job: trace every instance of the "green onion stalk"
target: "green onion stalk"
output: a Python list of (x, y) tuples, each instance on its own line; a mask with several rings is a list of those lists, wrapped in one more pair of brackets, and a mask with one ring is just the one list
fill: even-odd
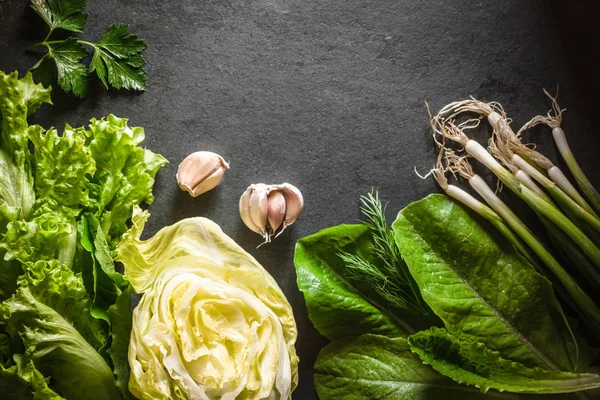
[[(593, 264), (580, 250), (578, 246), (562, 230), (557, 228), (547, 217), (537, 212), (536, 213), (550, 240), (564, 260), (568, 262), (578, 270), (593, 287), (594, 290), (600, 290), (600, 273)], [(529, 175), (508, 160), (504, 153), (500, 151), (493, 137), (487, 150), (508, 168), (516, 179), (547, 202), (557, 208), (556, 204), (552, 200), (534, 181)]]
[[(500, 104), (496, 103), (484, 103), (478, 100), (473, 98), (463, 101), (451, 103), (444, 107), (438, 114), (440, 116), (451, 113), (446, 119), (451, 119), (462, 113), (474, 113), (486, 117), (493, 129), (510, 144), (512, 150), (526, 163), (532, 168), (537, 169), (539, 173), (545, 172), (550, 178), (553, 183), (563, 192), (559, 195), (562, 199), (558, 202), (562, 207), (565, 200), (563, 195), (566, 193), (575, 202), (588, 213), (597, 218), (599, 218), (593, 209), (578, 192), (561, 170), (547, 158), (538, 152), (522, 144), (519, 135), (514, 133), (510, 126), (510, 122)], [(524, 165), (520, 166), (524, 169)], [(567, 206), (572, 207), (567, 203)]]
[(562, 127), (562, 114), (565, 110), (559, 107), (556, 97), (551, 95), (544, 89), (545, 94), (552, 100), (552, 110), (545, 116), (537, 116), (523, 126), (516, 135), (520, 136), (522, 132), (530, 128), (539, 124), (544, 124), (552, 129), (552, 135), (558, 150), (575, 180), (581, 190), (591, 203), (596, 212), (600, 213), (600, 194), (594, 187), (577, 162), (568, 144), (565, 133)]

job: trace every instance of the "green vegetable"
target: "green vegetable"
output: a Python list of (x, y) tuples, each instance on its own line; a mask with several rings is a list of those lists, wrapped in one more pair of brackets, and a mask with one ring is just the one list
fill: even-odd
[(94, 393), (94, 399), (113, 399), (121, 397), (113, 382), (112, 370), (96, 350), (106, 341), (106, 332), (100, 321), (93, 318), (89, 312), (90, 300), (82, 281), (69, 269), (56, 261), (48, 263), (39, 261), (28, 266), (28, 272), (19, 278), (19, 287), (16, 294), (1, 305), (0, 312), (7, 323), (7, 333), (22, 338), (26, 356), (32, 359), (37, 369), (48, 373), (52, 378), (57, 391), (69, 399), (89, 399), (90, 393)]
[(296, 246), (294, 261), (296, 266), (298, 286), (304, 294), (309, 317), (321, 334), (332, 340), (350, 335), (360, 335), (366, 333), (374, 333), (391, 336), (407, 335), (440, 322), (434, 317), (415, 318), (415, 314), (387, 303), (378, 290), (380, 282), (370, 280), (372, 271), (368, 270), (363, 279), (359, 279), (361, 271), (353, 264), (351, 268), (347, 268), (342, 253), (353, 254), (361, 259), (376, 262), (371, 255), (372, 245), (372, 235), (367, 225), (348, 225), (344, 224), (324, 230), (299, 240)]
[[(427, 315), (404, 312), (381, 290), (381, 281), (371, 267), (363, 267), (352, 259), (359, 259), (373, 266), (386, 256), (384, 252), (377, 252), (368, 220), (361, 225), (342, 225), (324, 230), (299, 241), (296, 248), (295, 261), (299, 287), (305, 298), (310, 318), (318, 331), (333, 341), (322, 351), (315, 365), (315, 387), (321, 399), (422, 399), (430, 395), (443, 398), (522, 397), (491, 391), (485, 395), (473, 386), (502, 391), (555, 393), (579, 391), (599, 387), (598, 374), (580, 373), (587, 370), (594, 354), (568, 324), (549, 283), (519, 254), (512, 241), (506, 242), (473, 219), (466, 211), (445, 196), (432, 195), (403, 209), (393, 225), (397, 247), (387, 255), (390, 260), (401, 254), (421, 297), (440, 320)], [(422, 364), (421, 360), (432, 365), (438, 372)], [(430, 328), (444, 324), (445, 330)]]
[[(600, 259), (600, 251), (582, 231), (556, 207), (554, 203), (535, 185), (530, 177), (508, 160), (511, 157), (504, 152), (509, 146), (500, 142), (491, 141), (490, 151), (509, 167), (510, 171), (505, 168), (477, 142), (468, 138), (464, 132), (465, 127), (456, 125), (437, 116), (431, 119), (431, 125), (436, 134), (462, 144), (467, 152), (485, 165), (507, 186), (527, 203), (541, 219), (554, 241), (561, 236), (571, 238), (564, 246), (569, 248), (564, 254), (572, 254), (579, 248), (594, 266), (595, 270), (585, 276), (596, 274)], [(591, 298), (548, 250), (501, 200), (493, 192), (479, 175), (475, 174), (466, 157), (455, 157), (453, 151), (447, 151), (443, 144), (438, 159), (439, 165), (442, 152), (445, 152), (449, 170), (468, 179), (470, 184), (504, 220), (509, 227), (524, 241), (559, 282), (563, 293), (568, 296), (567, 300), (595, 334), (600, 334), (600, 309)], [(588, 264), (577, 264), (577, 268), (585, 269)], [(587, 212), (575, 204), (583, 214)], [(525, 175), (527, 179), (516, 177)]]
[(600, 213), (600, 195), (591, 183), (575, 159), (568, 144), (564, 131), (560, 126), (561, 120), (559, 120), (558, 125), (553, 127), (552, 132), (556, 145), (561, 155), (580, 188), (590, 201), (595, 208), (596, 212)]
[(364, 225), (342, 225), (327, 229), (298, 241), (294, 260), (297, 270), (299, 288), (304, 293), (309, 317), (320, 333), (331, 340), (348, 335), (358, 335), (369, 332), (397, 336), (407, 332), (414, 332), (412, 328), (404, 330), (394, 322), (395, 317), (383, 310), (382, 306), (375, 300), (371, 300), (349, 282), (349, 278), (342, 275), (345, 271), (343, 260), (337, 254), (337, 249), (345, 249), (346, 251), (360, 254), (361, 250), (366, 253), (370, 235)]
[(4, 399), (11, 400), (31, 399), (58, 400), (65, 400), (49, 387), (44, 377), (35, 367), (31, 359), (21, 355), (14, 355), (14, 365), (6, 369), (0, 364), (0, 393), (2, 393)]
[(498, 352), (490, 350), (484, 343), (476, 342), (453, 336), (444, 329), (432, 328), (431, 330), (420, 332), (410, 337), (409, 342), (411, 350), (418, 354), (426, 364), (431, 364), (434, 369), (458, 382), (470, 384), (475, 386), (486, 392), (490, 389), (496, 389), (522, 393), (553, 393), (570, 392), (600, 387), (600, 377), (596, 374), (579, 374), (570, 372), (550, 371), (539, 368), (529, 368), (520, 363), (501, 358)]
[(131, 285), (128, 285), (126, 289), (120, 293), (114, 304), (108, 308), (108, 316), (113, 323), (111, 332), (112, 336), (111, 346), (107, 351), (112, 361), (115, 378), (115, 384), (119, 389), (125, 399), (135, 399), (128, 390), (128, 386), (130, 374), (130, 368), (127, 355), (129, 346), (132, 327), (131, 310), (131, 296), (132, 294)]
[(531, 367), (568, 371), (585, 369), (589, 363), (586, 352), (581, 352), (578, 366), (576, 345), (562, 316), (559, 304), (548, 281), (518, 255), (512, 247), (495, 237), (478, 225), (460, 206), (441, 195), (431, 195), (422, 200), (411, 204), (401, 211), (393, 225), (397, 243), (425, 299), (433, 310), (443, 321), (449, 332), (457, 336), (484, 343), (503, 357)]
[[(85, 97), (87, 93), (90, 73), (95, 72), (108, 90), (109, 86), (117, 89), (144, 90), (146, 86), (146, 75), (142, 67), (146, 63), (141, 54), (147, 46), (138, 36), (130, 33), (127, 25), (111, 25), (96, 44), (72, 37), (60, 40), (49, 40), (55, 30), (61, 29), (73, 32), (82, 32), (87, 22), (87, 14), (83, 13), (86, 4), (86, 0), (31, 0), (33, 8), (49, 27), (49, 31), (44, 40), (30, 47), (44, 46), (48, 51), (31, 70), (41, 82), (48, 84), (56, 78), (62, 89), (79, 97)], [(84, 63), (84, 59), (90, 55), (84, 46), (90, 47), (94, 51), (88, 68)]]
[(58, 28), (74, 32), (82, 32), (87, 21), (88, 15), (83, 12), (87, 2), (86, 0), (72, 0), (68, 1), (52, 0), (32, 0), (32, 7), (36, 12), (46, 23), (49, 27), (51, 32)]
[(35, 197), (33, 186), (32, 168), (29, 162), (28, 135), (29, 129), (39, 131), (39, 127), (29, 127), (27, 119), (33, 113), (44, 103), (51, 103), (49, 89), (44, 89), (42, 85), (34, 84), (32, 77), (29, 73), (23, 78), (19, 80), (16, 72), (8, 75), (0, 72), (0, 128), (2, 133), (0, 140), (0, 229), (4, 230), (9, 222), (17, 219), (30, 217)]
[(366, 217), (365, 225), (369, 228), (372, 238), (372, 244), (369, 248), (369, 252), (373, 255), (375, 261), (370, 261), (350, 252), (341, 252), (340, 256), (351, 278), (357, 282), (368, 277), (378, 295), (392, 306), (416, 313), (426, 315), (431, 311), (420, 295), (418, 288), (408, 269), (395, 242), (394, 233), (389, 229), (385, 216), (385, 209), (380, 202), (378, 193), (361, 196), (361, 211)]
[(118, 260), (124, 264), (126, 277), (137, 292), (143, 295), (133, 314), (133, 329), (129, 351), (131, 374), (129, 389), (139, 399), (235, 398), (240, 399), (290, 399), (298, 378), (298, 359), (294, 348), (297, 332), (292, 309), (275, 281), (257, 261), (223, 233), (215, 223), (203, 218), (186, 219), (162, 229), (153, 237), (145, 241), (139, 240), (149, 215), (136, 208), (133, 218), (133, 226), (118, 246)]
[(36, 126), (28, 126), (27, 119), (43, 102), (49, 102), (49, 90), (33, 83), (30, 73), (20, 80), (15, 73), (7, 75), (0, 72), (0, 240), (0, 388), (7, 385), (14, 389), (0, 392), (10, 398), (33, 398), (106, 399), (132, 398), (127, 388), (129, 369), (126, 357), (131, 327), (130, 285), (122, 275), (116, 272), (113, 258), (116, 245), (125, 231), (135, 205), (153, 200), (152, 189), (156, 172), (167, 160), (139, 146), (145, 136), (142, 128), (128, 128), (127, 121), (114, 116), (92, 121), (89, 128), (73, 128), (67, 125), (63, 134)]
[(441, 375), (423, 363), (419, 357), (411, 351), (407, 340), (399, 337), (395, 338), (368, 334), (353, 338), (345, 338), (328, 345), (321, 351), (315, 364), (314, 380), (317, 393), (321, 399), (370, 400), (374, 399), (381, 400), (412, 399), (416, 400), (441, 399), (473, 400), (486, 399), (519, 399), (520, 397), (514, 394), (489, 391), (487, 395), (475, 387), (457, 384), (452, 380)]

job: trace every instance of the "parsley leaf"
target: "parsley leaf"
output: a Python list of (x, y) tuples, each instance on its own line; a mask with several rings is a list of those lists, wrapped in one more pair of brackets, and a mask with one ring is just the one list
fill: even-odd
[(58, 28), (74, 32), (82, 32), (87, 22), (88, 15), (83, 13), (87, 0), (31, 0), (31, 6), (35, 11), (47, 24), (50, 28), (50, 32)]
[[(87, 0), (31, 0), (31, 6), (50, 28), (48, 33), (42, 42), (33, 45), (29, 48), (46, 47), (48, 51), (31, 70), (41, 82), (48, 85), (57, 80), (62, 90), (84, 98), (88, 90), (89, 73), (95, 72), (106, 88), (126, 89), (144, 91), (146, 86), (145, 61), (141, 54), (147, 46), (146, 42), (137, 35), (129, 33), (129, 26), (124, 24), (113, 24), (104, 33), (98, 42), (94, 43), (73, 37), (59, 40), (49, 40), (54, 30), (59, 28), (80, 33), (85, 27), (87, 20), (87, 14), (83, 13)], [(90, 53), (93, 54), (88, 66), (86, 62)], [(89, 53), (83, 46), (91, 48)]]
[(109, 85), (118, 88), (139, 90), (144, 90), (146, 85), (146, 79), (145, 72), (141, 67), (146, 63), (140, 53), (147, 48), (147, 44), (137, 35), (129, 33), (129, 27), (126, 25), (116, 25), (112, 24), (106, 31), (98, 43), (93, 45), (95, 52), (89, 67), (90, 72), (95, 71), (107, 89)]
[(84, 57), (88, 56), (88, 52), (78, 43), (77, 39), (70, 37), (54, 47), (48, 46), (48, 52), (32, 69), (35, 75), (43, 82), (50, 82), (56, 75), (59, 84), (65, 91), (70, 92), (79, 97), (84, 97), (87, 93), (87, 87), (88, 79), (86, 66), (81, 62)]

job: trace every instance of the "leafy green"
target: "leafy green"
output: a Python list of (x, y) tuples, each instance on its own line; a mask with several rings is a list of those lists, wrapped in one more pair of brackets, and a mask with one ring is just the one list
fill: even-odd
[(393, 225), (398, 246), (420, 288), (423, 298), (441, 319), (450, 333), (461, 338), (484, 343), (492, 350), (498, 351), (501, 357), (521, 363), (526, 366), (565, 371), (586, 370), (591, 359), (582, 342), (579, 353), (564, 320), (550, 283), (518, 255), (512, 246), (496, 237), (482, 227), (461, 207), (444, 195), (431, 195), (424, 199), (411, 204), (401, 211)]
[(141, 67), (146, 63), (140, 54), (146, 49), (147, 44), (136, 35), (129, 33), (129, 27), (126, 25), (111, 25), (103, 35), (99, 42), (94, 45), (94, 55), (90, 64), (90, 72), (95, 71), (107, 89), (109, 84), (116, 88), (120, 88), (136, 90), (144, 90), (146, 83), (146, 78), (144, 70)]
[(48, 51), (46, 55), (39, 60), (30, 70), (43, 82), (48, 83), (56, 75), (60, 86), (67, 92), (71, 92), (79, 97), (86, 97), (88, 88), (88, 70), (81, 60), (90, 55), (75, 37), (69, 37), (55, 46), (47, 46)]
[(442, 399), (473, 400), (498, 398), (503, 399), (519, 399), (517, 395), (492, 391), (486, 394), (473, 387), (458, 384), (448, 378), (444, 377), (422, 362), (420, 358), (410, 350), (407, 340), (403, 338), (391, 338), (383, 336), (367, 334), (338, 340), (328, 345), (321, 350), (314, 367), (315, 388), (320, 399), (369, 400), (394, 400), (398, 399), (415, 400)]
[(91, 180), (93, 189), (91, 195), (94, 201), (93, 210), (100, 222), (104, 232), (112, 237), (118, 238), (127, 231), (126, 221), (130, 218), (133, 206), (145, 202), (149, 204), (153, 201), (152, 189), (157, 171), (167, 162), (165, 158), (146, 149), (139, 147), (145, 136), (143, 128), (135, 127), (131, 128), (127, 124), (127, 119), (110, 115), (104, 119), (98, 120), (92, 118), (88, 134), (88, 146), (96, 164), (96, 172)]
[(367, 255), (370, 241), (369, 229), (363, 225), (339, 225), (322, 231), (297, 241), (294, 262), (296, 266), (298, 286), (303, 293), (307, 306), (309, 317), (319, 332), (331, 340), (341, 337), (366, 333), (376, 333), (395, 336), (412, 333), (413, 329), (406, 331), (396, 324), (395, 317), (391, 315), (375, 300), (362, 293), (365, 288), (354, 286), (345, 274), (343, 259), (338, 254), (340, 250)]
[(127, 121), (111, 115), (105, 119), (93, 119), (89, 128), (73, 128), (67, 125), (61, 135), (56, 129), (45, 130), (38, 126), (28, 126), (27, 117), (44, 102), (49, 102), (49, 90), (34, 84), (30, 74), (19, 80), (16, 73), (8, 75), (0, 72), (0, 268), (0, 383), (14, 389), (0, 391), (3, 398), (58, 398), (56, 393), (70, 399), (85, 398), (106, 399), (132, 398), (127, 387), (129, 376), (127, 349), (131, 329), (130, 286), (127, 280), (115, 270), (114, 257), (116, 245), (125, 231), (134, 206), (153, 200), (152, 188), (157, 170), (166, 162), (164, 158), (140, 147), (144, 135), (143, 128), (127, 127)]
[(20, 217), (28, 218), (31, 212), (35, 198), (28, 145), (28, 134), (29, 128), (27, 118), (44, 103), (51, 103), (49, 90), (35, 84), (30, 73), (19, 79), (17, 73), (5, 74), (0, 71), (0, 209), (0, 233), (4, 230), (8, 222)]
[(93, 228), (90, 227), (90, 220), (95, 221), (97, 230), (97, 222), (92, 215), (85, 215), (78, 223), (78, 229), (81, 246), (85, 251), (79, 256), (86, 258), (80, 262), (93, 266), (90, 268), (82, 268), (82, 277), (88, 291), (91, 295), (92, 301), (90, 308), (90, 312), (93, 317), (102, 320), (111, 326), (111, 319), (108, 312), (109, 308), (116, 302), (118, 295), (118, 289), (114, 282), (103, 270), (99, 262), (95, 256), (95, 247), (93, 235)]
[(115, 378), (115, 384), (122, 394), (124, 399), (129, 400), (134, 398), (129, 391), (128, 386), (130, 374), (130, 368), (127, 356), (132, 327), (131, 308), (131, 293), (132, 295), (131, 285), (128, 285), (118, 296), (114, 304), (108, 308), (108, 313), (112, 326), (111, 332), (112, 336), (112, 342), (108, 353), (112, 361)]
[(501, 357), (498, 352), (490, 350), (484, 343), (476, 342), (453, 336), (444, 329), (433, 328), (408, 337), (411, 350), (418, 354), (422, 360), (444, 375), (452, 378), (457, 382), (474, 385), (485, 392), (490, 389), (497, 389), (520, 393), (566, 393), (587, 390), (600, 387), (600, 377), (596, 374), (580, 374), (569, 372), (551, 371), (539, 368), (529, 368), (517, 362), (507, 360)]
[(140, 239), (148, 214), (136, 208), (132, 218), (133, 226), (118, 246), (118, 260), (123, 263), (126, 276), (135, 290), (143, 295), (133, 314), (133, 326), (129, 354), (131, 368), (130, 389), (135, 396), (146, 399), (185, 399), (197, 397), (198, 393), (206, 393), (208, 398), (288, 400), (298, 381), (298, 359), (294, 345), (298, 334), (292, 309), (277, 283), (261, 265), (230, 238), (213, 222), (204, 218), (189, 218), (164, 228), (147, 240)]
[[(498, 397), (503, 398), (523, 398), (528, 396), (500, 393), (506, 391), (525, 393), (567, 393), (599, 387), (600, 377), (596, 374), (578, 372), (587, 371), (594, 353), (578, 335), (573, 332), (554, 295), (551, 284), (534, 270), (503, 237), (496, 237), (447, 197), (435, 194), (410, 205), (401, 211), (393, 225), (395, 248), (389, 239), (383, 208), (376, 195), (363, 197), (363, 212), (368, 220), (361, 225), (342, 225), (326, 229), (298, 241), (294, 260), (298, 277), (298, 284), (305, 297), (310, 319), (320, 333), (333, 341), (321, 351), (315, 366), (315, 387), (321, 399), (398, 399), (455, 398), (460, 399)], [(410, 282), (402, 276), (402, 264), (407, 268), (421, 297), (440, 320), (420, 313), (398, 313), (401, 308), (394, 294), (418, 300), (419, 296), (411, 296)], [(408, 283), (405, 288), (398, 288), (398, 282)], [(567, 394), (555, 398), (574, 398)], [(443, 322), (445, 329), (434, 328)]]
[(6, 400), (22, 400), (26, 399), (43, 400), (65, 400), (50, 388), (44, 377), (36, 368), (32, 360), (25, 356), (16, 354), (14, 357), (14, 365), (8, 368), (6, 368), (0, 365), (0, 393), (2, 393), (2, 398)]
[[(96, 172), (96, 163), (90, 151), (86, 146), (86, 138), (83, 130), (74, 130), (67, 125), (63, 134), (59, 135), (57, 129), (51, 129), (45, 132), (40, 131), (30, 132), (29, 137), (34, 147), (35, 171), (35, 190), (38, 201), (50, 205), (55, 212), (59, 210), (68, 215), (77, 215), (80, 210), (91, 205), (89, 195), (90, 177)], [(72, 208), (72, 212), (63, 209)]]
[(68, 268), (56, 261), (49, 262), (39, 261), (29, 265), (27, 273), (21, 276), (16, 294), (0, 306), (0, 311), (7, 325), (7, 332), (22, 339), (26, 350), (25, 355), (31, 358), (39, 370), (52, 376), (52, 385), (68, 399), (86, 399), (93, 392), (95, 399), (114, 399), (119, 397), (113, 382), (112, 370), (96, 350), (107, 340), (106, 330), (100, 321), (95, 319), (89, 314), (90, 300), (81, 280)]
[(87, 14), (83, 13), (88, 0), (31, 0), (31, 6), (36, 12), (46, 23), (52, 31), (58, 28), (75, 32), (82, 32), (87, 21)]
[[(64, 39), (50, 41), (49, 38), (56, 29), (63, 29), (74, 32), (82, 32), (87, 21), (87, 14), (82, 13), (86, 5), (86, 0), (31, 0), (33, 8), (49, 27), (49, 31), (45, 39), (30, 48), (45, 47), (48, 52), (30, 69), (42, 83), (49, 84), (56, 79), (63, 90), (72, 93), (78, 97), (86, 97), (88, 90), (89, 74), (95, 72), (107, 89), (111, 87), (119, 89), (146, 90), (146, 76), (143, 68), (145, 61), (141, 54), (148, 45), (136, 35), (129, 33), (129, 25), (117, 24), (110, 25), (96, 44), (72, 36)], [(90, 53), (82, 46), (88, 46), (94, 52), (88, 67), (83, 63)]]
[(51, 212), (42, 212), (29, 221), (18, 220), (10, 223), (1, 243), (0, 248), (6, 250), (5, 259), (10, 260), (14, 259), (24, 262), (39, 260), (57, 259), (68, 265), (73, 256), (74, 246), (72, 239), (76, 237), (76, 230), (74, 224), (74, 218), (68, 218), (61, 214)]
[[(5, 234), (9, 223), (22, 218), (29, 218), (31, 214), (35, 200), (35, 195), (28, 143), (28, 134), (41, 128), (28, 126), (27, 118), (44, 103), (51, 103), (50, 96), (50, 90), (34, 83), (30, 72), (19, 80), (17, 72), (6, 74), (0, 70), (0, 239)], [(0, 301), (10, 297), (16, 289), (16, 279), (22, 271), (19, 263), (13, 260), (6, 259), (6, 249), (0, 243)]]

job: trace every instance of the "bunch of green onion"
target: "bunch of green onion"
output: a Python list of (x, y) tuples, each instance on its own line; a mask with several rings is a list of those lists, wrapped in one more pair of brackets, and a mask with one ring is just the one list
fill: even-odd
[[(600, 309), (589, 293), (600, 292), (600, 196), (573, 157), (562, 128), (562, 112), (555, 98), (546, 93), (552, 100), (552, 109), (547, 116), (536, 116), (515, 134), (510, 126), (510, 122), (499, 103), (485, 103), (473, 98), (447, 105), (434, 116), (429, 115), (435, 141), (440, 148), (437, 164), (431, 173), (440, 186), (449, 196), (466, 205), (491, 223), (527, 260), (552, 281), (557, 292), (571, 308), (575, 310), (596, 337), (600, 338)], [(553, 246), (549, 246), (539, 239), (474, 171), (470, 163), (470, 157), (485, 165), (502, 183), (524, 201), (536, 214)], [(551, 128), (556, 145), (582, 194), (576, 188), (555, 164), (540, 153), (521, 142), (521, 133), (537, 124), (544, 124)], [(467, 135), (468, 130), (478, 127), (484, 116), (494, 130), (487, 149)], [(477, 194), (484, 199), (484, 203), (456, 185), (449, 184), (446, 176), (448, 172), (466, 179)], [(456, 118), (463, 113), (475, 113), (480, 117), (457, 124)], [(462, 154), (448, 147), (451, 141), (460, 144)]]

